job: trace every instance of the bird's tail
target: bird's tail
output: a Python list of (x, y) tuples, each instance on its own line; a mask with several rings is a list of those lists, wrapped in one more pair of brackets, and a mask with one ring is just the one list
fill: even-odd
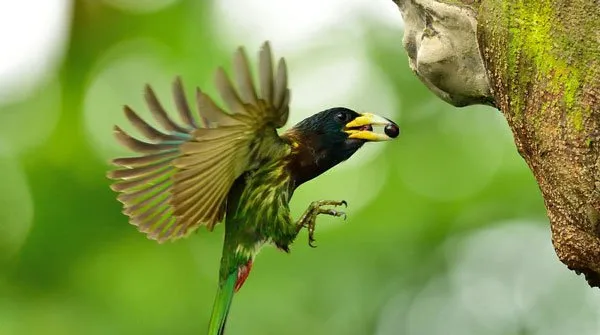
[(223, 335), (225, 330), (225, 326), (229, 312), (234, 293), (235, 293), (242, 287), (250, 272), (253, 264), (253, 260), (249, 259), (246, 264), (241, 266), (235, 271), (229, 274), (225, 281), (220, 282), (214, 303), (209, 325), (208, 335)]
[(223, 335), (227, 318), (235, 290), (238, 274), (235, 272), (228, 276), (225, 282), (220, 283), (214, 303), (211, 317), (210, 319), (208, 335)]

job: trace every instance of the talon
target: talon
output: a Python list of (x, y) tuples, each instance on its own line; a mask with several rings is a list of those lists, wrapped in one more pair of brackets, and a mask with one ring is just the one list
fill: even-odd
[(332, 210), (331, 214), (337, 217), (344, 217), (344, 219), (345, 221), (347, 216), (345, 212)]
[(346, 221), (347, 220), (347, 216), (346, 213), (342, 213), (343, 215), (343, 220)]
[(341, 203), (343, 205), (347, 208), (348, 206), (347, 202), (344, 200), (342, 200)]
[(314, 228), (311, 230), (309, 230), (308, 243), (311, 248), (315, 248), (317, 246), (313, 244), (317, 240), (315, 240), (313, 235), (314, 233)]

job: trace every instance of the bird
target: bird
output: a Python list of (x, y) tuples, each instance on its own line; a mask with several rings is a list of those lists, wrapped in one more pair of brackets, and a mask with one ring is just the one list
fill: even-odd
[(327, 108), (303, 120), (283, 132), (289, 116), (291, 91), (288, 85), (288, 73), (285, 57), (275, 62), (270, 43), (265, 41), (258, 52), (258, 81), (254, 79), (249, 59), (243, 46), (237, 47), (233, 57), (234, 83), (221, 65), (215, 73), (215, 87), (221, 98), (223, 107), (198, 87), (195, 92), (195, 113), (187, 99), (181, 76), (176, 76), (172, 84), (172, 97), (180, 120), (176, 121), (166, 110), (149, 84), (145, 84), (144, 97), (151, 115), (159, 127), (153, 126), (127, 105), (122, 108), (128, 121), (145, 139), (140, 139), (115, 124), (113, 132), (117, 142), (136, 154), (112, 159), (113, 168), (107, 175), (129, 222), (150, 239), (162, 243), (187, 237), (203, 225), (210, 232), (219, 223), (224, 223), (224, 235), (217, 291), (208, 327), (208, 335), (223, 335), (234, 294), (239, 291), (251, 271), (255, 258), (263, 246), (271, 245), (286, 253), (303, 227), (308, 230), (308, 244), (314, 248), (316, 219), (320, 214), (346, 218), (346, 213), (337, 208), (348, 205), (344, 200), (314, 200), (297, 220), (292, 217), (289, 206), (294, 190), (348, 159), (367, 142), (389, 141), (399, 136), (399, 126), (389, 119), (370, 113), (360, 113), (345, 107)]

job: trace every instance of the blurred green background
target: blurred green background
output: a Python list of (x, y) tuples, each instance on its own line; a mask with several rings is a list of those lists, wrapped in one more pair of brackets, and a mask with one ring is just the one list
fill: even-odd
[(26, 0), (0, 2), (0, 334), (205, 334), (215, 292), (223, 226), (210, 233), (203, 228), (187, 240), (161, 245), (149, 240), (128, 224), (105, 176), (110, 158), (125, 153), (112, 138), (112, 124), (126, 125), (120, 107), (128, 103), (144, 115), (142, 85), (152, 83), (165, 105), (171, 108), (170, 83), (180, 73), (189, 93), (197, 86), (213, 93), (212, 77), (217, 66), (230, 67), (230, 54), (241, 44), (255, 60), (260, 42), (271, 39), (275, 54), (288, 60), (292, 93), (291, 123), (336, 104), (384, 115), (400, 123), (403, 132), (397, 141), (368, 145), (347, 162), (300, 188), (291, 204), (296, 216), (315, 199), (346, 199), (349, 203), (347, 222), (321, 217), (316, 230), (318, 249), (309, 248), (303, 231), (288, 255), (266, 247), (258, 257), (249, 280), (233, 301), (227, 334), (354, 334), (358, 335), (419, 334), (600, 334), (600, 295), (559, 262), (553, 250), (542, 197), (527, 166), (516, 151), (509, 128), (499, 111), (481, 106), (456, 109), (436, 99), (411, 72), (402, 45), (402, 17), (391, 1), (195, 0)]

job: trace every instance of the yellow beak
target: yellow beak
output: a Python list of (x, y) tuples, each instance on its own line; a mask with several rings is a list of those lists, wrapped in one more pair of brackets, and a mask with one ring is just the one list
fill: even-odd
[[(377, 115), (369, 113), (365, 113), (346, 124), (344, 131), (349, 135), (349, 138), (358, 139), (362, 139), (368, 141), (385, 141), (395, 139), (399, 134), (399, 127), (392, 121)], [(383, 132), (374, 132), (374, 126), (383, 127)]]

